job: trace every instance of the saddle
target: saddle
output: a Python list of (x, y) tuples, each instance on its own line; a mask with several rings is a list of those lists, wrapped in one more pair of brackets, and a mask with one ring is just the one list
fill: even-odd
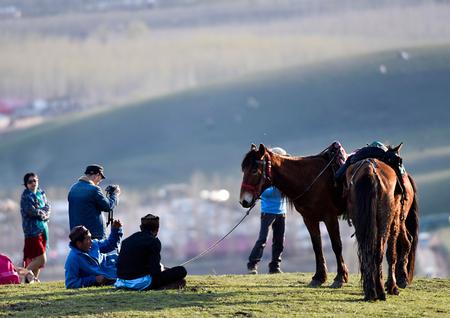
[(347, 168), (351, 165), (362, 160), (371, 158), (380, 160), (390, 166), (395, 172), (397, 176), (397, 180), (400, 190), (402, 197), (402, 202), (407, 199), (406, 189), (404, 183), (404, 181), (407, 177), (406, 171), (403, 165), (403, 161), (396, 151), (394, 151), (390, 146), (387, 150), (374, 146), (368, 146), (358, 150), (353, 154), (348, 157), (344, 164), (337, 171), (335, 175), (335, 179), (342, 184)]

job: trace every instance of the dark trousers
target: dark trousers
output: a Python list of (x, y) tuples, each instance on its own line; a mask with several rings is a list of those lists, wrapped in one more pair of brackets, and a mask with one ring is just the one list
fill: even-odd
[(152, 282), (148, 289), (158, 289), (166, 287), (175, 284), (179, 283), (181, 288), (182, 286), (181, 281), (186, 277), (187, 273), (186, 269), (181, 266), (177, 266), (172, 268), (164, 270), (160, 274), (152, 276)]
[(249, 257), (249, 261), (247, 265), (249, 269), (254, 268), (261, 260), (266, 243), (270, 226), (272, 226), (273, 235), (272, 250), (272, 260), (269, 264), (269, 271), (275, 270), (279, 268), (281, 260), (281, 255), (283, 251), (284, 245), (285, 221), (285, 214), (279, 214), (261, 213), (261, 223), (259, 235), (258, 239), (255, 244), (253, 248)]

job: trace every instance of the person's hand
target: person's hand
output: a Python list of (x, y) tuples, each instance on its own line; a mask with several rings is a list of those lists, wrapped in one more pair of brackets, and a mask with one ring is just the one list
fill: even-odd
[(97, 275), (96, 277), (96, 281), (97, 285), (103, 285), (113, 282), (115, 282), (115, 279), (113, 279), (106, 277), (102, 275)]
[(116, 195), (120, 195), (121, 192), (120, 187), (118, 184), (114, 192)]
[(98, 285), (102, 285), (106, 284), (107, 280), (108, 279), (104, 276), (102, 275), (98, 275), (94, 278), (96, 278), (96, 282)]
[(118, 229), (122, 227), (122, 224), (120, 220), (118, 219), (114, 220), (113, 219), (112, 228), (114, 228)]

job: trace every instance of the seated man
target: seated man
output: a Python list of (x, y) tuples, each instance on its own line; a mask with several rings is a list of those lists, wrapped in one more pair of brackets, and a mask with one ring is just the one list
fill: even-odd
[(69, 245), (71, 250), (67, 258), (65, 265), (65, 284), (66, 288), (76, 288), (114, 284), (116, 277), (116, 265), (111, 256), (105, 254), (113, 251), (118, 248), (119, 243), (122, 236), (122, 223), (118, 220), (114, 220), (111, 228), (111, 232), (108, 239), (101, 240), (91, 239), (91, 234), (87, 228), (81, 225), (73, 228), (69, 235), (70, 241)]
[(185, 286), (186, 269), (181, 266), (174, 267), (169, 269), (162, 269), (160, 251), (161, 253), (161, 243), (157, 236), (159, 229), (159, 217), (149, 214), (141, 219), (140, 231), (133, 234), (123, 241), (117, 264), (117, 280), (115, 284), (116, 288), (130, 289), (134, 290), (165, 289), (172, 288), (179, 289)]

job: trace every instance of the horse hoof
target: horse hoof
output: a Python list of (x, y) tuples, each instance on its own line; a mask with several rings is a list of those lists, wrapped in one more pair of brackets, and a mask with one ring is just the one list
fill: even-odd
[(323, 283), (323, 282), (313, 279), (308, 285), (308, 287), (316, 288), (321, 286)]
[(401, 280), (397, 282), (398, 287), (402, 288), (402, 289), (406, 288), (408, 284), (406, 280)]
[(389, 294), (392, 295), (399, 295), (399, 290), (397, 286), (395, 286), (389, 290), (388, 291)]
[(338, 280), (335, 280), (331, 286), (329, 287), (332, 288), (342, 288), (343, 284), (343, 282)]
[(374, 296), (365, 296), (364, 299), (364, 301), (372, 301), (372, 302), (377, 300), (378, 299)]

